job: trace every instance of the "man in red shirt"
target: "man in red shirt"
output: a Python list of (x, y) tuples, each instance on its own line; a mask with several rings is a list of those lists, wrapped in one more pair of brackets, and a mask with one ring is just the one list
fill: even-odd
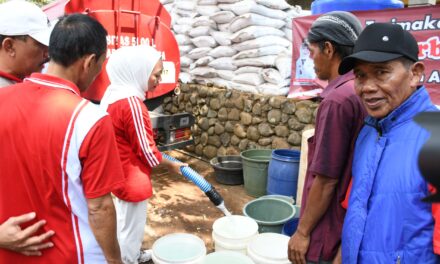
[(48, 60), (48, 51), (49, 37), (52, 29), (48, 19), (44, 12), (35, 4), (24, 1), (10, 1), (0, 5), (0, 87), (4, 87), (12, 84), (21, 82), (23, 78), (27, 77), (32, 73), (41, 71), (45, 62)]
[(88, 263), (122, 263), (119, 247), (116, 236), (116, 218), (111, 192), (121, 186), (124, 178), (110, 118), (95, 105), (80, 97), (80, 92), (85, 91), (100, 71), (106, 55), (106, 31), (99, 22), (85, 15), (75, 14), (60, 19), (53, 30), (50, 40), (49, 52), (51, 60), (46, 74), (34, 73), (22, 83), (0, 89), (0, 136), (1, 140), (0, 157), (1, 182), (0, 187), (0, 222), (4, 222), (9, 216), (22, 214), (28, 212), (35, 212), (37, 221), (45, 218), (47, 222), (42, 231), (52, 230), (56, 233), (52, 238), (54, 246), (44, 251), (43, 256), (26, 256), (10, 251), (0, 249), (0, 264), (13, 263)]
[(315, 136), (309, 139), (308, 163), (301, 207), (301, 216), (297, 230), (289, 242), (289, 259), (294, 263), (341, 263), (340, 254), (337, 254), (341, 241), (341, 234), (345, 211), (340, 203), (344, 199), (351, 177), (351, 167), (354, 144), (366, 114), (361, 102), (354, 92), (354, 75), (350, 72), (340, 76), (337, 69), (343, 58), (351, 54), (354, 44), (362, 29), (360, 22), (355, 16), (347, 12), (337, 11), (322, 15), (313, 23), (307, 37), (308, 45), (316, 74), (319, 79), (328, 81), (328, 85), (321, 94), (322, 99), (316, 117)]

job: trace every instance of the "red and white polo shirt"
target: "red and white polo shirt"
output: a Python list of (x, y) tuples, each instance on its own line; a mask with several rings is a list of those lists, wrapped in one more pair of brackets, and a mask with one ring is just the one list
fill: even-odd
[(44, 250), (42, 257), (28, 257), (12, 252), (0, 249), (0, 264), (13, 263), (105, 263), (104, 256), (88, 224), (87, 198), (96, 198), (109, 193), (120, 186), (124, 179), (112, 125), (110, 118), (95, 105), (79, 96), (79, 89), (72, 83), (56, 77), (42, 74), (34, 74), (22, 83), (0, 89), (0, 207), (0, 222), (6, 221), (9, 217), (35, 211), (37, 220), (46, 219), (47, 223), (43, 231), (54, 230), (55, 234), (51, 239), (54, 243), (54, 248)]

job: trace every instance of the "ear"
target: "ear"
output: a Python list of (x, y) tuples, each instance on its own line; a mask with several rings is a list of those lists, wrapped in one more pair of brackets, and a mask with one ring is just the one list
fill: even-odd
[(89, 54), (84, 56), (83, 64), (83, 68), (85, 72), (88, 72), (90, 69), (96, 62), (96, 55), (94, 54)]
[(3, 50), (11, 56), (15, 56), (15, 50), (14, 43), (14, 39), (9, 37), (5, 37), (7, 38), (4, 38), (1, 44), (1, 49)]
[(332, 43), (328, 41), (325, 41), (324, 44), (324, 48), (323, 53), (328, 56), (330, 56), (330, 57), (334, 55), (335, 51), (334, 47)]
[(410, 71), (412, 72), (412, 76), (410, 82), (410, 86), (415, 88), (416, 87), (419, 85), (421, 79), (424, 72), (425, 67), (423, 63), (424, 62), (418, 62), (414, 63), (411, 67)]

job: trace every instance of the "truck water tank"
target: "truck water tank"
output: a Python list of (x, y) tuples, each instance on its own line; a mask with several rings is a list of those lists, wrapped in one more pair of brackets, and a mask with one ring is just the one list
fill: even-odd
[(350, 11), (371, 10), (375, 10), (391, 8), (403, 8), (405, 4), (401, 1), (397, 0), (314, 0), (311, 5), (311, 10), (313, 15), (316, 14), (320, 14), (332, 11)]

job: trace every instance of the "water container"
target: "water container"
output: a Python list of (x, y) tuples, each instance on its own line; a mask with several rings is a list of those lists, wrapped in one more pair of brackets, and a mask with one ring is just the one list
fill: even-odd
[(240, 156), (229, 155), (231, 156), (224, 156), (214, 157), (210, 162), (214, 169), (216, 182), (227, 185), (238, 185), (243, 184), (243, 171), (242, 160)]
[(312, 14), (321, 14), (326, 13), (332, 11), (350, 11), (373, 10), (377, 10), (389, 8), (403, 8), (405, 4), (401, 1), (397, 0), (316, 0), (312, 2), (311, 7)]
[(248, 246), (248, 256), (257, 264), (292, 264), (288, 259), (287, 251), (288, 253), (288, 244), (290, 237), (284, 235), (273, 233), (263, 233), (255, 237), (255, 239), (250, 242)]
[(243, 168), (244, 186), (247, 194), (254, 197), (259, 197), (266, 194), (267, 183), (268, 167), (271, 156), (272, 150), (268, 149), (252, 149), (241, 152), (240, 156), (242, 157)]
[(243, 254), (237, 252), (231, 251), (222, 251), (218, 252), (214, 252), (207, 255), (205, 259), (204, 264), (256, 264), (249, 257)]
[(299, 222), (299, 218), (292, 218), (292, 219), (285, 223), (284, 224), (282, 230), (282, 234), (287, 236), (291, 236), (295, 233)]
[(293, 218), (295, 214), (295, 207), (290, 203), (280, 199), (274, 198), (260, 198), (251, 201), (246, 204), (243, 209), (243, 214), (254, 219), (258, 223), (259, 229), (258, 228), (259, 233), (269, 232), (276, 233), (281, 233), (283, 224)]
[(293, 199), (296, 199), (299, 166), (300, 156), (300, 152), (296, 150), (284, 149), (278, 149), (272, 151), (272, 157), (269, 164), (268, 173), (267, 194), (276, 194), (288, 196), (293, 197)]
[(281, 195), (275, 194), (268, 194), (270, 195), (265, 195), (258, 198), (274, 198), (283, 200), (288, 202), (292, 204), (295, 204), (295, 200), (290, 196)]
[(232, 215), (219, 218), (214, 222), (212, 235), (215, 247), (215, 251), (218, 252), (226, 250), (231, 251), (235, 251), (242, 254), (246, 254), (248, 244), (258, 233), (258, 226), (257, 222), (253, 219), (245, 216), (239, 215)]
[(206, 255), (206, 248), (204, 242), (198, 237), (194, 235), (190, 234), (178, 233), (169, 234), (162, 237), (155, 241), (152, 248), (152, 259), (155, 264), (203, 264), (204, 259)]

